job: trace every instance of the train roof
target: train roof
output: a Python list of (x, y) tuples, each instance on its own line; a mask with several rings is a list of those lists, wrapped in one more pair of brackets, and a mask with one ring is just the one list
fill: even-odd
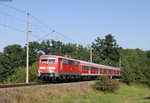
[(99, 67), (103, 68), (108, 69), (120, 70), (122, 68), (113, 67), (100, 64), (93, 63), (81, 60), (74, 59), (70, 57), (61, 56), (57, 55), (40, 55), (42, 56), (46, 56), (46, 57), (50, 56), (55, 57), (66, 59), (77, 61), (78, 61), (83, 64), (89, 66)]
[(70, 57), (62, 56), (56, 55), (52, 55), (48, 54), (50, 55), (40, 55), (43, 56), (49, 57), (48, 56), (60, 58), (67, 59), (77, 61), (79, 61)]
[(90, 65), (103, 68), (111, 69), (115, 69), (120, 70), (122, 68), (113, 67), (100, 64), (93, 63), (85, 61), (80, 60), (79, 59), (80, 63), (90, 66)]

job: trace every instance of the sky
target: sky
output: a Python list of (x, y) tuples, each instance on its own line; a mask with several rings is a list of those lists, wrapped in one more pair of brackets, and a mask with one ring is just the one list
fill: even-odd
[[(94, 42), (97, 37), (104, 38), (108, 34), (112, 34), (116, 40), (118, 45), (125, 49), (129, 48), (130, 49), (134, 49), (139, 48), (143, 50), (150, 50), (150, 0), (13, 0), (10, 2), (2, 0), (0, 3), (2, 3), (20, 10), (25, 11), (30, 13), (29, 20), (30, 40), (31, 41), (36, 41), (40, 42), (43, 40), (50, 40), (52, 39), (61, 41), (64, 43), (73, 43), (80, 44), (85, 46), (89, 45)], [(27, 14), (19, 11), (15, 9), (0, 4), (0, 52), (2, 52), (4, 47), (14, 44), (20, 44), (25, 47), (26, 41), (26, 29), (27, 25), (26, 24)], [(38, 21), (39, 19), (42, 23)], [(47, 25), (43, 25), (43, 23)], [(48, 25), (49, 27), (45, 26)]]

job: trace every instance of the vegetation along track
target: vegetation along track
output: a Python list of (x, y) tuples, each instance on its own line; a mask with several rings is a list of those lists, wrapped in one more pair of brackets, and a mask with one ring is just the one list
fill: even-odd
[(40, 85), (49, 84), (47, 83), (18, 83), (14, 84), (0, 84), (0, 89), (3, 88), (9, 88), (18, 87), (31, 86)]
[(82, 81), (80, 82), (73, 82), (59, 83), (23, 83), (9, 84), (0, 84), (0, 89), (7, 88), (21, 87), (30, 86), (43, 85), (65, 85), (78, 84), (76, 83), (83, 84), (92, 83), (95, 81)]

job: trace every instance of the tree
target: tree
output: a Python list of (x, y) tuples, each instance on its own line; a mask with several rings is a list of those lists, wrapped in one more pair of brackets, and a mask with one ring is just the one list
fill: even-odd
[(74, 57), (77, 53), (77, 46), (78, 45), (69, 43), (64, 46), (64, 50), (63, 53), (68, 56)]
[(150, 58), (150, 50), (146, 52), (148, 53), (146, 55), (149, 60)]
[(11, 45), (4, 48), (4, 52), (3, 53), (6, 58), (8, 58), (10, 65), (12, 68), (19, 67), (24, 65), (25, 67), (25, 59), (26, 55), (24, 49), (20, 46), (22, 45), (13, 44), (15, 45)]
[(5, 58), (3, 54), (1, 52), (0, 55), (0, 82), (1, 82), (5, 79), (3, 75), (5, 70), (4, 63), (5, 65)]
[(88, 48), (81, 46), (83, 45), (78, 45), (76, 48), (76, 50), (74, 58), (76, 59), (88, 61), (90, 60), (90, 56), (89, 53), (90, 55), (90, 50)]
[(92, 41), (92, 46), (91, 46), (93, 51), (103, 60), (107, 57), (104, 55), (104, 50), (105, 48), (104, 43), (104, 39), (99, 38), (101, 37), (96, 37), (98, 38), (96, 39), (94, 44)]
[(58, 41), (56, 41), (52, 40), (51, 43), (51, 54), (63, 55), (64, 53), (63, 54), (64, 50), (64, 44), (62, 42)]
[(148, 72), (149, 74), (149, 69), (146, 68), (149, 68), (149, 65), (146, 52), (139, 49), (123, 49), (125, 50), (121, 50), (120, 52), (122, 60), (122, 67), (124, 67), (123, 71), (122, 69), (122, 74), (123, 82), (128, 83), (126, 84), (130, 84), (134, 82), (139, 83), (148, 84), (149, 82), (147, 81), (150, 81), (150, 78)]
[(134, 74), (132, 69), (128, 68), (123, 68), (121, 72), (122, 80), (122, 82), (127, 83), (125, 84), (130, 85), (133, 81), (134, 83), (135, 78), (135, 74)]
[(22, 67), (25, 66), (25, 53), (24, 49), (19, 45), (16, 44), (12, 45), (11, 45), (4, 48), (3, 57), (4, 55), (3, 59), (4, 57), (3, 65), (4, 69), (2, 74), (4, 78), (6, 78), (14, 73), (14, 72), (18, 67)]
[(141, 83), (146, 84), (150, 89), (150, 68), (144, 68), (142, 71), (142, 73), (140, 81)]
[(120, 48), (119, 45), (117, 45), (116, 41), (112, 35), (110, 34), (109, 34), (105, 36), (105, 39), (101, 39), (99, 36), (95, 41), (95, 44), (93, 41), (92, 46), (93, 51), (99, 56), (99, 58), (103, 59), (100, 61), (102, 61), (108, 65), (110, 65), (114, 66), (115, 63), (112, 62), (119, 62), (120, 55), (119, 52)]
[[(39, 43), (37, 42), (30, 42), (29, 45), (29, 61), (30, 59), (29, 63), (31, 66), (34, 62), (38, 61), (39, 56), (42, 55), (41, 47)], [(26, 48), (26, 47), (25, 46), (25, 48)]]
[(51, 53), (51, 43), (48, 39), (47, 41), (42, 41), (40, 45), (40, 48), (44, 55), (45, 54), (46, 55)]
[[(24, 83), (26, 79), (26, 68), (22, 67), (17, 68), (17, 71), (16, 71), (3, 82), (7, 83)], [(38, 74), (37, 76), (38, 70), (38, 62), (36, 62), (32, 64), (29, 68), (29, 82), (38, 82), (39, 81), (38, 78)]]

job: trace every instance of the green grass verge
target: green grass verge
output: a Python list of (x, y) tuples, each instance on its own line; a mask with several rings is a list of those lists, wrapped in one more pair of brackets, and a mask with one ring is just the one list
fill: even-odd
[(90, 89), (81, 94), (80, 92), (76, 94), (68, 95), (70, 96), (63, 96), (60, 98), (50, 99), (49, 97), (49, 100), (44, 102), (45, 103), (150, 103), (150, 90), (147, 88), (135, 86), (128, 86), (124, 84), (122, 84), (120, 89), (115, 93), (105, 93), (98, 91), (94, 90), (90, 90)]
[(137, 86), (139, 85), (133, 86), (128, 86), (124, 84), (121, 84), (121, 88), (119, 89), (114, 93), (106, 93), (92, 89), (91, 86), (85, 85), (83, 85), (79, 84), (81, 85), (76, 85), (54, 86), (41, 86), (37, 87), (37, 86), (30, 88), (32, 87), (24, 88), (18, 88), (10, 90), (2, 91), (0, 91), (0, 103), (150, 103), (150, 90), (147, 88), (143, 86)]

